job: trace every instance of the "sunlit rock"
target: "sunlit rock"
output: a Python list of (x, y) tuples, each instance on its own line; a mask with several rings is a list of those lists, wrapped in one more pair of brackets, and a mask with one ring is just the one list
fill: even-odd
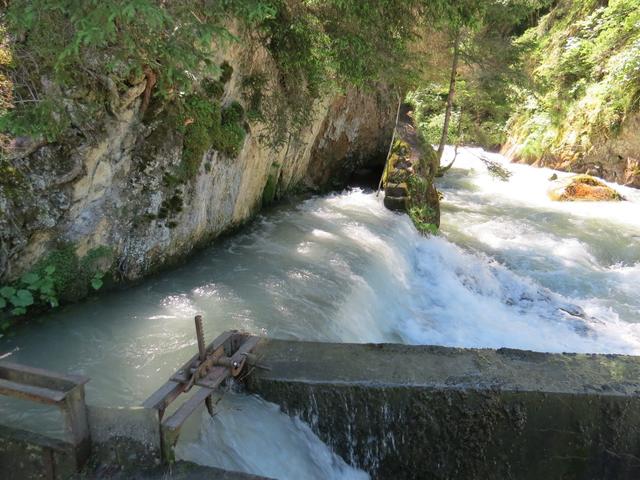
[(588, 175), (579, 175), (563, 180), (554, 181), (552, 187), (548, 190), (548, 194), (551, 200), (558, 201), (620, 201), (624, 198), (615, 190), (596, 178)]

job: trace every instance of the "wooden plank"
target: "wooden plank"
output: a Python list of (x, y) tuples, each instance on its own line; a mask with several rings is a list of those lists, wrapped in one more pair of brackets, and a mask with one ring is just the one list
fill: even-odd
[(169, 381), (164, 384), (143, 402), (142, 406), (145, 408), (157, 409), (162, 411), (168, 406), (182, 393), (183, 385), (172, 381)]
[(192, 413), (202, 404), (207, 397), (213, 393), (213, 390), (206, 388), (199, 388), (197, 392), (183, 404), (169, 417), (162, 422), (162, 429), (167, 428), (171, 430), (178, 430)]
[(208, 388), (213, 389), (217, 388), (226, 378), (230, 377), (230, 373), (228, 368), (224, 367), (213, 367), (207, 374), (206, 376), (196, 381), (196, 385)]
[(71, 390), (77, 386), (88, 382), (89, 378), (77, 375), (67, 375), (43, 369), (23, 365), (5, 361), (0, 361), (0, 379), (27, 384), (38, 387), (50, 388), (53, 387), (58, 390), (65, 391)]
[(65, 399), (66, 395), (65, 393), (47, 388), (30, 385), (26, 385), (14, 382), (8, 380), (0, 379), (0, 394), (18, 398), (20, 398), (46, 404), (58, 404)]

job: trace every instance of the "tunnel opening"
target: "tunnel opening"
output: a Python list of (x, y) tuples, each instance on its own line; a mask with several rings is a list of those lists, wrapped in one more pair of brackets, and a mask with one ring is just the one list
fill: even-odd
[(369, 162), (360, 166), (352, 172), (347, 181), (347, 187), (352, 188), (361, 188), (365, 190), (377, 190), (381, 178), (385, 167), (386, 156), (380, 156)]

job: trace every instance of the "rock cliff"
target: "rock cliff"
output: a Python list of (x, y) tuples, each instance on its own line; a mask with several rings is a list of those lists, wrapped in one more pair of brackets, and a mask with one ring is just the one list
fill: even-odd
[[(144, 113), (146, 84), (144, 77), (126, 92), (116, 95), (95, 134), (74, 141), (42, 145), (26, 156), (16, 155), (2, 166), (0, 189), (0, 284), (9, 283), (42, 262), (47, 255), (65, 248), (81, 261), (89, 255), (104, 257), (99, 261), (109, 267), (116, 281), (137, 279), (185, 255), (224, 232), (248, 220), (260, 209), (263, 202), (297, 188), (316, 189), (339, 183), (354, 169), (368, 161), (383, 159), (391, 134), (394, 109), (383, 88), (372, 93), (353, 90), (325, 94), (316, 100), (301, 131), (276, 149), (263, 140), (264, 124), (249, 120), (243, 125), (247, 133), (238, 155), (234, 159), (210, 148), (196, 164), (197, 173), (185, 181), (174, 174), (183, 157), (184, 135), (165, 120), (163, 113), (152, 115), (153, 105)], [(264, 48), (241, 41), (215, 60), (228, 62), (233, 69), (220, 100), (223, 107), (234, 102), (247, 103), (243, 90), (243, 81), (258, 70), (268, 79), (265, 89), (277, 89), (277, 70)]]
[(511, 138), (502, 150), (505, 155), (515, 161), (564, 171), (594, 175), (612, 182), (633, 187), (640, 188), (640, 137), (638, 133), (640, 129), (640, 114), (631, 114), (625, 120), (618, 135), (609, 134), (596, 139), (586, 148), (581, 145), (577, 136), (568, 135), (566, 140), (559, 146), (553, 147), (537, 158), (529, 158), (520, 154), (523, 145), (518, 138)]

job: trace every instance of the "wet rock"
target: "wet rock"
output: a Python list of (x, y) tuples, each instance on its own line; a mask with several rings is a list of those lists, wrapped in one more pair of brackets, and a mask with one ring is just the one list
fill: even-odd
[(407, 196), (408, 189), (406, 183), (402, 182), (403, 183), (388, 183), (385, 187), (385, 195), (393, 197), (400, 197)]
[[(387, 150), (395, 112), (395, 103), (391, 94), (382, 87), (376, 92), (366, 92), (355, 89), (318, 98), (303, 129), (286, 145), (274, 148), (261, 140), (264, 135), (258, 122), (250, 126), (257, 134), (248, 134), (241, 150), (233, 162), (213, 150), (207, 151), (193, 177), (185, 178), (183, 160), (183, 136), (170, 120), (168, 111), (141, 113), (141, 98), (145, 85), (140, 76), (124, 94), (114, 91), (111, 100), (111, 115), (96, 116), (92, 136), (65, 138), (59, 142), (40, 146), (31, 153), (31, 139), (17, 138), (22, 157), (0, 162), (0, 284), (10, 283), (31, 268), (60, 242), (73, 244), (78, 253), (103, 246), (113, 249), (118, 267), (117, 279), (134, 280), (179, 259), (226, 231), (237, 227), (253, 216), (260, 208), (267, 183), (279, 195), (299, 187), (324, 188), (336, 180), (336, 187), (344, 186), (351, 173), (378, 160)], [(280, 74), (265, 48), (245, 48), (239, 45), (225, 53), (225, 59), (235, 72), (224, 86), (224, 98), (230, 100), (243, 98), (242, 77), (259, 69), (270, 79), (278, 79)]]
[(620, 201), (624, 198), (615, 190), (596, 178), (588, 175), (578, 175), (562, 181), (558, 181), (549, 189), (548, 194), (551, 199), (555, 201)]
[(385, 196), (384, 199), (384, 203), (385, 207), (391, 210), (398, 211), (406, 211), (407, 207), (407, 197), (403, 197)]
[(560, 145), (553, 145), (541, 158), (528, 158), (522, 153), (523, 139), (510, 138), (501, 150), (503, 154), (515, 161), (576, 173), (585, 173), (590, 172), (609, 181), (640, 189), (640, 134), (640, 113), (634, 112), (626, 116), (618, 133), (614, 135), (607, 135), (606, 138), (594, 137), (590, 139), (591, 145), (587, 150), (581, 144), (582, 136), (567, 136)]

